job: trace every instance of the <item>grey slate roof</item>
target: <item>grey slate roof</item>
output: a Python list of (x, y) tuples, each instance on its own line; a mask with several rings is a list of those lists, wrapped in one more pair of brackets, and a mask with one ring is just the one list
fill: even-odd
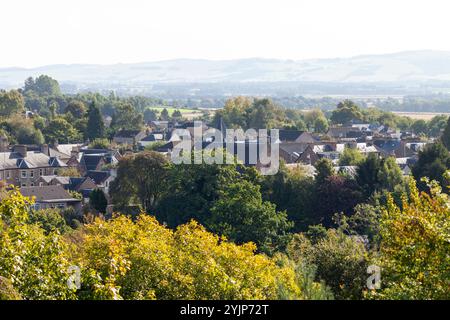
[(24, 159), (18, 152), (0, 152), (0, 170), (15, 169), (27, 169), (47, 167), (66, 167), (67, 165), (63, 162), (57, 158), (48, 156), (41, 152), (35, 151), (28, 151), (26, 156)]
[(23, 196), (30, 197), (34, 196), (37, 202), (79, 202), (80, 200), (74, 198), (60, 185), (53, 185), (51, 186), (44, 186), (24, 187), (20, 188), (20, 191)]
[(163, 136), (163, 134), (159, 133), (153, 133), (148, 135), (139, 141), (145, 141), (149, 142), (158, 141), (162, 140)]
[(302, 143), (280, 143), (278, 148), (284, 151), (289, 154), (294, 154), (294, 152), (298, 154), (299, 154), (303, 153), (308, 146), (308, 144)]
[(89, 177), (98, 185), (102, 184), (110, 175), (111, 174), (107, 171), (97, 171), (93, 170), (87, 172), (86, 176)]
[(115, 137), (126, 138), (134, 138), (143, 131), (139, 130), (120, 130), (120, 131), (116, 133)]
[(86, 168), (86, 170), (95, 170), (97, 167), (99, 163), (104, 157), (104, 155), (102, 154), (83, 154), (82, 159), (81, 157), (81, 162)]
[(292, 130), (286, 130), (282, 129), (280, 130), (279, 131), (279, 140), (282, 141), (294, 141), (304, 133), (304, 131)]
[(414, 155), (414, 152), (409, 148), (407, 146), (405, 142), (400, 140), (377, 140), (373, 142), (378, 151), (379, 151), (386, 155), (398, 157), (410, 157)]

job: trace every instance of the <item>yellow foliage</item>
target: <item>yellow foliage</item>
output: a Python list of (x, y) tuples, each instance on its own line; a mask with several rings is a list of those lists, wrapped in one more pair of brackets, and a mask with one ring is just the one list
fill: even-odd
[(396, 299), (450, 299), (450, 204), (448, 195), (442, 193), (439, 185), (435, 182), (429, 183), (430, 193), (419, 192), (413, 179), (411, 178), (409, 200), (405, 195), (400, 209), (389, 196), (387, 207), (382, 214), (381, 229), (382, 240), (379, 261), (382, 268), (381, 280), (382, 284), (382, 291), (373, 294), (374, 298)]
[[(0, 274), (23, 299), (250, 299), (276, 299), (281, 297), (302, 298), (295, 271), (289, 264), (281, 264), (279, 260), (256, 253), (256, 246), (252, 243), (237, 245), (206, 231), (204, 227), (193, 221), (172, 230), (162, 225), (152, 216), (142, 214), (134, 221), (121, 214), (108, 221), (99, 218), (75, 231), (67, 233), (62, 238), (57, 231), (48, 233), (37, 224), (32, 223), (28, 215), (31, 200), (23, 196), (14, 188), (0, 203)], [(72, 267), (78, 267), (81, 272), (81, 288), (74, 288), (68, 285), (68, 281), (73, 279)]]
[(78, 260), (84, 272), (99, 280), (94, 286), (98, 291), (90, 298), (161, 299), (277, 299), (277, 288), (281, 284), (290, 291), (291, 296), (301, 296), (295, 281), (295, 273), (291, 268), (277, 266), (274, 261), (263, 255), (255, 254), (256, 246), (250, 243), (239, 246), (208, 232), (201, 226), (193, 221), (180, 227), (173, 231), (159, 224), (154, 217), (142, 214), (135, 223), (125, 216), (119, 216), (109, 221), (98, 220), (87, 226), (83, 232), (82, 241), (77, 244)]
[(67, 281), (70, 276), (68, 270), (70, 265), (66, 255), (67, 246), (57, 232), (51, 232), (47, 234), (37, 225), (29, 223), (28, 214), (29, 206), (34, 200), (22, 196), (17, 188), (13, 188), (0, 203), (0, 277), (7, 279), (20, 296), (26, 299), (75, 299), (74, 291), (67, 286)]

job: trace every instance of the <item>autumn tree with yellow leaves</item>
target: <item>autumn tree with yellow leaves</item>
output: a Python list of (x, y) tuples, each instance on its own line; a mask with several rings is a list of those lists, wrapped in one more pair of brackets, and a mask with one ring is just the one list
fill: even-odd
[(437, 182), (423, 179), (428, 185), (430, 192), (419, 192), (415, 182), (412, 178), (409, 185), (410, 191), (409, 197), (404, 195), (401, 207), (395, 204), (393, 198), (389, 196), (387, 207), (383, 210), (380, 227), (380, 231), (382, 239), (379, 255), (375, 262), (381, 266), (381, 290), (372, 292), (370, 297), (381, 299), (450, 299), (450, 204), (448, 195), (442, 192), (441, 188)]

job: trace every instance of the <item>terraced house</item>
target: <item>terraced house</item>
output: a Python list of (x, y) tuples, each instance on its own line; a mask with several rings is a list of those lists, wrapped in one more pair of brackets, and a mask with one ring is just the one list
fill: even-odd
[(68, 166), (56, 156), (50, 156), (41, 150), (35, 151), (28, 151), (27, 146), (21, 145), (17, 145), (13, 147), (12, 151), (6, 151), (0, 152), (0, 181), (3, 181), (6, 185), (10, 185), (10, 184), (21, 187), (30, 187), (38, 185), (38, 181), (41, 176), (51, 175), (55, 175), (58, 169)]

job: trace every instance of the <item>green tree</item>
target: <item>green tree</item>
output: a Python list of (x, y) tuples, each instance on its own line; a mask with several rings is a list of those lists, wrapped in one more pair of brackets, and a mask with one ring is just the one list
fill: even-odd
[(442, 142), (447, 149), (448, 150), (450, 151), (450, 117), (448, 117), (447, 124), (443, 132), (441, 139)]
[(30, 77), (25, 81), (24, 92), (32, 91), (36, 92), (38, 95), (57, 96), (61, 95), (61, 91), (58, 82), (50, 77), (46, 75), (41, 75), (35, 79)]
[(444, 191), (448, 193), (448, 190), (445, 190), (450, 183), (444, 178), (444, 174), (446, 170), (450, 169), (450, 156), (449, 152), (441, 142), (437, 142), (435, 143), (426, 145), (424, 149), (419, 152), (419, 156), (418, 160), (412, 169), (412, 172), (417, 181), (419, 181), (419, 185), (421, 189), (425, 189), (425, 185), (419, 180), (423, 177), (427, 177), (433, 180), (437, 181), (444, 187)]
[(180, 110), (176, 109), (177, 110), (174, 110), (171, 117), (175, 119), (181, 119), (182, 117), (182, 112), (181, 114)]
[(373, 154), (369, 154), (365, 160), (359, 164), (356, 175), (356, 180), (359, 185), (365, 192), (368, 197), (374, 193), (378, 189), (379, 185), (379, 179), (380, 175), (379, 174), (381, 166), (381, 159), (377, 155)]
[(226, 165), (228, 166), (203, 164), (198, 165), (181, 164), (171, 167), (166, 183), (168, 192), (164, 193), (156, 212), (157, 219), (171, 227), (175, 227), (193, 219), (199, 222), (207, 228), (238, 242), (247, 241), (252, 241), (258, 244), (261, 250), (268, 252), (273, 252), (274, 247), (283, 247), (287, 233), (287, 229), (291, 226), (287, 221), (285, 212), (276, 212), (274, 205), (264, 200), (257, 182), (259, 178), (254, 168), (247, 168), (241, 165)]
[(146, 109), (144, 112), (144, 121), (147, 122), (157, 120), (157, 111), (153, 109)]
[(363, 115), (361, 110), (353, 101), (349, 100), (345, 100), (337, 105), (337, 109), (332, 112), (331, 119), (332, 122), (338, 124), (347, 124), (353, 121), (358, 120), (363, 120)]
[(237, 128), (241, 128), (246, 129), (248, 126), (247, 122), (246, 115), (249, 111), (252, 105), (253, 100), (251, 98), (240, 96), (234, 98), (228, 99), (225, 103), (223, 110), (218, 110), (215, 114), (213, 123), (218, 123), (219, 118), (222, 118), (226, 125), (230, 127)]
[(302, 113), (302, 117), (309, 131), (315, 130), (316, 132), (320, 132), (319, 128), (316, 129), (316, 120), (319, 127), (325, 125), (325, 121), (328, 128), (328, 122), (322, 110), (315, 108), (316, 109), (309, 110)]
[(417, 135), (425, 134), (428, 132), (428, 128), (426, 120), (420, 119), (415, 121), (414, 122), (411, 127), (412, 131)]
[(364, 155), (358, 150), (359, 149), (346, 147), (343, 152), (339, 159), (339, 165), (342, 166), (356, 166), (360, 164), (364, 159)]
[[(218, 198), (218, 193), (222, 186), (228, 185), (241, 179), (249, 180), (248, 169), (241, 166), (232, 165), (200, 164), (180, 164), (175, 165), (170, 168), (166, 182), (168, 192), (165, 192), (156, 212), (157, 219), (165, 223), (170, 227), (175, 227), (181, 224), (186, 223), (192, 219), (204, 224), (210, 216), (210, 209), (214, 203)], [(191, 156), (194, 157), (194, 152)]]
[(6, 128), (13, 138), (13, 143), (26, 144), (35, 144), (39, 145), (44, 143), (44, 137), (41, 130), (35, 128), (32, 120), (23, 118), (22, 116), (17, 115), (9, 118), (9, 119), (6, 123)]
[(371, 196), (374, 192), (386, 190), (390, 192), (402, 190), (403, 184), (403, 175), (401, 169), (397, 164), (394, 157), (380, 158), (376, 155), (370, 154), (366, 159), (359, 164), (356, 176), (356, 180), (362, 189), (364, 190), (367, 197)]
[(29, 221), (40, 226), (48, 234), (54, 231), (59, 231), (59, 233), (65, 233), (70, 229), (67, 225), (62, 215), (60, 210), (51, 208), (36, 210), (31, 210), (29, 216)]
[(112, 198), (114, 202), (119, 208), (128, 206), (132, 200), (138, 201), (144, 211), (149, 212), (155, 209), (162, 194), (166, 191), (164, 183), (167, 173), (168, 162), (167, 158), (159, 153), (152, 151), (145, 151), (140, 153), (125, 157), (119, 161), (117, 173), (117, 178), (111, 183), (110, 192)]
[(95, 102), (94, 100), (90, 105), (89, 107), (88, 116), (88, 121), (86, 131), (86, 138), (93, 140), (97, 138), (103, 138), (105, 133), (105, 128), (102, 116), (98, 107)]
[(314, 124), (314, 131), (318, 133), (326, 133), (328, 130), (329, 125), (328, 124), (328, 120), (323, 116), (324, 117), (319, 117), (315, 119)]
[(257, 129), (266, 129), (277, 127), (280, 123), (279, 119), (279, 114), (282, 111), (277, 107), (275, 105), (271, 99), (264, 99), (257, 99), (253, 102), (252, 106), (247, 115), (247, 119), (248, 128)]
[(167, 109), (165, 107), (161, 112), (160, 119), (164, 121), (170, 120), (169, 119), (169, 114)]
[(23, 95), (25, 99), (25, 108), (32, 111), (36, 112), (40, 112), (46, 108), (47, 104), (47, 100), (45, 97), (39, 96), (36, 92), (32, 91), (28, 91), (26, 92), (22, 92)]
[(359, 203), (364, 200), (364, 198), (357, 183), (351, 178), (340, 175), (331, 175), (320, 183), (316, 183), (314, 191), (315, 191), (315, 196), (313, 205), (312, 216), (308, 218), (310, 224), (322, 224), (326, 227), (331, 227), (335, 225), (334, 217), (336, 213), (342, 212), (347, 215), (351, 215), (354, 211), (354, 207)]
[(428, 135), (432, 137), (439, 137), (441, 134), (445, 129), (447, 124), (448, 124), (448, 118), (450, 117), (443, 115), (437, 115), (432, 118), (427, 124), (428, 130)]
[(85, 104), (81, 101), (76, 100), (72, 100), (67, 106), (65, 110), (66, 113), (70, 113), (75, 119), (78, 119), (84, 117), (86, 113), (86, 108)]
[(95, 138), (89, 145), (89, 147), (93, 149), (109, 149), (111, 145), (110, 141), (108, 139), (104, 138)]
[(57, 106), (56, 102), (52, 102), (49, 106), (50, 113), (51, 117), (51, 119), (55, 119), (57, 114), (58, 104)]
[(304, 263), (315, 266), (317, 280), (322, 281), (332, 289), (335, 298), (340, 299), (362, 299), (364, 287), (365, 289), (367, 275), (366, 271), (369, 264), (367, 253), (363, 241), (357, 237), (345, 235), (340, 229), (328, 229), (323, 236), (315, 239), (308, 238), (305, 234), (296, 234), (293, 239), (288, 248), (288, 254), (296, 263)]
[(116, 107), (111, 124), (111, 125), (116, 131), (121, 129), (126, 130), (138, 130), (142, 128), (143, 122), (143, 116), (141, 113), (137, 113), (134, 107), (129, 103), (119, 103)]
[(276, 212), (275, 205), (267, 201), (263, 201), (259, 187), (248, 181), (243, 180), (224, 185), (218, 192), (218, 198), (210, 210), (211, 216), (206, 223), (206, 226), (216, 233), (225, 236), (236, 243), (255, 242), (260, 250), (267, 253), (272, 253), (276, 250), (285, 247), (289, 239), (288, 230), (294, 225), (288, 222), (286, 212)]
[(62, 118), (56, 118), (50, 121), (48, 125), (44, 130), (44, 135), (47, 142), (52, 143), (56, 142), (63, 143), (69, 143), (76, 142), (80, 141), (81, 137), (80, 133), (75, 130), (69, 122)]
[(309, 175), (300, 167), (293, 169), (289, 169), (282, 163), (276, 175), (265, 176), (261, 188), (264, 200), (267, 200), (276, 205), (277, 210), (282, 211), (286, 211), (289, 219), (295, 223), (294, 227), (294, 231), (301, 231), (306, 229), (310, 222), (309, 218), (313, 216), (315, 199), (315, 183), (313, 178)]
[(388, 191), (393, 192), (397, 190), (403, 186), (403, 174), (394, 157), (388, 157), (383, 159), (382, 159), (379, 173), (378, 174), (378, 179), (380, 184), (379, 189)]
[(359, 203), (354, 209), (354, 214), (348, 216), (341, 214), (336, 216), (338, 226), (347, 234), (361, 236), (368, 239), (370, 247), (377, 248), (380, 240), (380, 223), (382, 206), (378, 205), (374, 205), (366, 203)]
[(306, 123), (301, 119), (300, 119), (296, 121), (294, 126), (291, 129), (287, 128), (285, 128), (289, 130), (293, 129), (291, 130), (307, 131), (308, 129)]
[(335, 170), (334, 169), (333, 164), (330, 160), (326, 158), (322, 158), (315, 163), (316, 175), (316, 180), (317, 184), (319, 184), (323, 183), (326, 179), (335, 174)]
[(4, 117), (8, 117), (14, 114), (20, 113), (24, 111), (25, 105), (24, 98), (20, 92), (16, 90), (4, 91), (0, 89), (0, 116)]
[(96, 210), (101, 213), (106, 213), (106, 207), (107, 209), (108, 202), (105, 195), (103, 191), (99, 189), (95, 189), (90, 193), (89, 198), (89, 202), (92, 207)]

